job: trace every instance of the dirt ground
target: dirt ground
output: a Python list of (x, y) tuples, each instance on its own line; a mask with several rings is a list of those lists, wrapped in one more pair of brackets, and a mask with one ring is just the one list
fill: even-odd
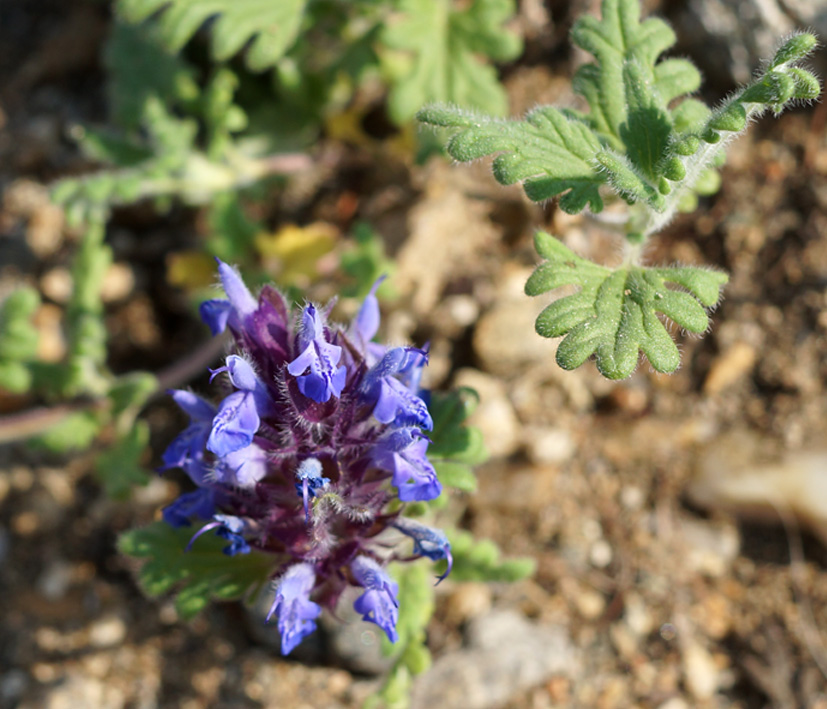
[[(521, 295), (533, 263), (532, 230), (545, 228), (585, 255), (610, 262), (617, 250), (590, 220), (529, 203), (519, 191), (494, 184), (486, 164), (456, 167), (437, 159), (416, 167), (374, 140), (362, 146), (322, 145), (337, 158), (272, 197), (272, 225), (326, 220), (345, 232), (354, 217), (372, 222), (397, 257), (399, 300), (385, 307), (385, 328), (391, 339), (431, 343), (430, 386), (468, 384), (482, 393), (476, 422), (486, 434), (493, 459), (479, 470), (480, 492), (457, 500), (448, 511), (477, 536), (495, 540), (507, 555), (534, 557), (539, 565), (534, 578), (512, 585), (445, 582), (439, 588), (429, 640), (436, 664), (417, 684), (417, 706), (462, 706), (445, 699), (465, 680), (461, 664), (480, 661), (470, 635), (503, 612), (514, 612), (534, 630), (560, 639), (563, 657), (548, 671), (502, 679), (504, 685), (474, 707), (827, 709), (827, 162), (825, 103), (763, 120), (731, 149), (720, 194), (704, 200), (696, 213), (678, 218), (651, 247), (651, 262), (704, 264), (728, 270), (732, 279), (703, 339), (679, 334), (684, 366), (673, 376), (655, 374), (645, 362), (626, 382), (603, 381), (590, 363), (571, 373), (554, 365), (554, 344), (533, 334), (533, 319), (544, 304)], [(93, 452), (65, 460), (49, 458), (14, 443), (0, 448), (0, 708), (356, 707), (376, 689), (377, 679), (337, 651), (330, 637), (306, 662), (283, 659), (266, 644), (241, 604), (214, 605), (190, 624), (179, 621), (169, 600), (145, 600), (134, 582), (134, 566), (114, 550), (119, 532), (152, 519), (177, 491), (178, 478), (157, 478), (128, 504), (105, 500), (91, 472)], [(59, 321), (67, 295), (65, 275), (74, 247), (43, 187), (62, 175), (88, 169), (71, 140), (73, 124), (106, 119), (100, 51), (110, 20), (100, 3), (12, 0), (0, 8), (0, 270), (2, 295), (19, 282), (35, 283), (45, 295), (38, 321), (44, 334), (43, 356), (60, 356)], [(112, 368), (118, 373), (139, 367), (162, 370), (208, 339), (182, 294), (164, 280), (168, 253), (198, 243), (199, 223), (195, 211), (177, 207), (161, 218), (146, 207), (117, 211), (107, 233), (118, 265), (106, 300)], [(527, 58), (505, 72), (514, 113), (547, 101), (569, 101), (565, 82), (578, 58), (563, 50), (569, 2), (525, 2), (520, 21), (548, 23), (529, 36)], [(149, 405), (154, 464), (182, 421), (166, 401)], [(0, 394), (0, 412), (19, 412), (42, 402)], [(501, 640), (500, 661), (521, 650), (517, 632)], [(692, 39), (678, 29), (682, 47), (691, 57)], [(207, 392), (203, 376), (191, 385)]]

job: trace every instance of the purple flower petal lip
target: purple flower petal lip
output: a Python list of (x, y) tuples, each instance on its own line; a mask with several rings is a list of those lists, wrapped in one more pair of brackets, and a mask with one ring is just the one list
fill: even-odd
[(368, 556), (357, 556), (351, 563), (351, 569), (357, 582), (365, 588), (365, 592), (354, 602), (354, 608), (357, 612), (362, 614), (363, 620), (375, 623), (386, 632), (389, 640), (394, 644), (398, 639), (398, 634), (396, 628), (398, 617), (398, 586), (378, 563)]
[(288, 568), (278, 583), (273, 603), (266, 617), (268, 622), (274, 613), (278, 613), (278, 626), (281, 637), (281, 653), (287, 656), (302, 640), (317, 629), (315, 620), (321, 612), (321, 607), (308, 599), (316, 581), (313, 565), (306, 563), (298, 563)]
[(395, 423), (398, 427), (415, 423), (429, 430), (433, 427), (432, 418), (424, 402), (401, 381), (394, 376), (408, 371), (415, 366), (423, 366), (418, 363), (428, 360), (426, 351), (410, 347), (398, 347), (387, 351), (380, 361), (368, 370), (359, 386), (359, 392), (365, 402), (374, 404), (374, 415), (380, 423)]
[(406, 388), (404, 384), (397, 379), (389, 377), (382, 380), (379, 387), (379, 394), (372, 414), (381, 423), (393, 423), (397, 426), (407, 426), (413, 424), (421, 426), (427, 430), (433, 430), (433, 420), (425, 402)]
[(238, 389), (252, 392), (263, 387), (262, 383), (256, 374), (252, 366), (245, 359), (238, 355), (229, 355), (226, 359), (226, 371), (228, 371), (231, 382)]
[(347, 370), (344, 366), (337, 367), (341, 357), (342, 348), (329, 342), (325, 339), (323, 319), (313, 304), (308, 304), (304, 308), (297, 338), (297, 349), (301, 353), (288, 364), (287, 371), (296, 378), (299, 390), (303, 395), (318, 403), (324, 403), (333, 396), (339, 398), (346, 382)]
[(190, 520), (194, 515), (205, 520), (212, 518), (215, 511), (214, 497), (212, 491), (205, 489), (199, 489), (181, 495), (169, 505), (162, 509), (162, 516), (165, 522), (175, 528), (192, 525)]
[(414, 540), (414, 553), (421, 556), (425, 556), (435, 561), (443, 559), (448, 560), (447, 568), (444, 574), (438, 577), (437, 585), (449, 575), (452, 569), (453, 561), (450, 542), (444, 533), (440, 530), (430, 527), (408, 518), (400, 517), (392, 525)]
[(351, 336), (364, 347), (371, 341), (378, 331), (381, 318), (378, 299), (376, 296), (376, 292), (379, 287), (386, 279), (388, 275), (382, 275), (375, 281), (358, 312), (351, 325), (350, 332)]
[(210, 381), (223, 372), (227, 372), (231, 383), (238, 390), (251, 393), (254, 397), (256, 408), (261, 416), (267, 416), (275, 413), (276, 408), (267, 387), (247, 360), (238, 355), (229, 355), (225, 361), (225, 365), (216, 369), (210, 369), (211, 376)]
[(399, 499), (404, 502), (434, 500), (441, 494), (442, 488), (433, 466), (427, 458), (426, 453), (429, 442), (417, 427), (405, 427), (392, 430), (378, 440), (373, 456), (374, 464), (392, 474), (392, 484), (397, 487)]
[(260, 417), (257, 409), (255, 399), (251, 392), (237, 391), (224, 398), (212, 423), (212, 427), (207, 442), (207, 449), (221, 457), (247, 447), (252, 443), (254, 436), (260, 425)]
[(188, 414), (193, 421), (206, 421), (213, 418), (216, 412), (216, 407), (208, 401), (188, 390), (169, 390), (168, 392), (172, 397), (175, 402), (184, 412)]
[(258, 303), (244, 283), (237, 269), (216, 258), (219, 275), (222, 285), (235, 314), (241, 322), (258, 309)]
[(229, 300), (221, 299), (211, 299), (201, 303), (199, 307), (199, 313), (203, 322), (208, 326), (213, 336), (217, 335), (225, 331), (232, 311), (232, 305)]
[(173, 440), (162, 455), (163, 464), (161, 469), (166, 470), (177, 467), (184, 468), (192, 461), (200, 461), (203, 457), (203, 451), (210, 432), (211, 422), (216, 413), (216, 408), (210, 403), (193, 393), (185, 390), (173, 390), (169, 392), (173, 399), (184, 412), (188, 414), (191, 420), (190, 425)]
[(420, 389), (420, 384), (424, 368), (429, 363), (429, 342), (422, 348), (409, 348), (409, 356), (400, 372), (400, 379), (412, 394), (418, 394)]
[(245, 489), (251, 489), (267, 475), (269, 460), (265, 451), (253, 442), (248, 446), (226, 454), (218, 462), (213, 471), (214, 479), (224, 484)]

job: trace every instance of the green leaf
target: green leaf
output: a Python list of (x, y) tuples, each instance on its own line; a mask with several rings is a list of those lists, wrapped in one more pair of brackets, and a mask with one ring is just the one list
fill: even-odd
[(236, 599), (255, 592), (271, 575), (274, 567), (273, 558), (257, 552), (227, 556), (222, 551), (227, 541), (209, 533), (202, 535), (187, 553), (184, 549), (198, 530), (191, 527), (176, 529), (160, 521), (143, 528), (126, 532), (119, 538), (118, 546), (121, 553), (146, 560), (138, 574), (140, 585), (149, 596), (157, 596), (170, 592), (176, 595), (175, 605), (178, 612), (185, 619), (195, 616), (213, 599), (227, 600)]
[(386, 255), (383, 242), (380, 236), (369, 224), (362, 222), (354, 226), (352, 235), (355, 242), (354, 246), (342, 252), (340, 263), (343, 272), (355, 282), (351, 285), (342, 289), (343, 296), (364, 298), (377, 279), (383, 275), (389, 277), (379, 288), (378, 295), (392, 297), (394, 293), (390, 283), (391, 278), (395, 270), (395, 263)]
[(33, 449), (46, 451), (58, 454), (64, 454), (75, 451), (81, 451), (90, 447), (101, 430), (101, 422), (98, 414), (90, 411), (78, 411), (70, 414), (65, 418), (36, 437), (31, 439), (29, 443)]
[(24, 287), (11, 292), (0, 305), (0, 360), (22, 362), (33, 359), (36, 355), (38, 343), (38, 332), (31, 320), (40, 304), (39, 292), (32, 288)]
[(439, 459), (431, 455), (429, 457), (435, 468), (438, 478), (443, 486), (459, 490), (463, 492), (472, 493), (476, 491), (477, 487), (477, 480), (472, 468), (468, 464)]
[(140, 22), (157, 13), (160, 37), (168, 49), (178, 52), (207, 21), (211, 19), (212, 55), (216, 61), (228, 60), (249, 44), (245, 57), (248, 68), (253, 71), (261, 71), (273, 67), (295, 42), (301, 27), (307, 0), (192, 0), (117, 0), (116, 9), (129, 22)]
[(463, 387), (449, 392), (431, 392), (429, 407), (435, 426), (429, 436), (432, 442), (428, 449), (428, 457), (435, 467), (438, 476), (443, 485), (472, 493), (476, 488), (476, 477), (473, 471), (473, 466), (484, 462), (488, 457), (481, 430), (465, 424), (466, 419), (474, 412), (479, 400), (477, 393), (472, 389)]
[(469, 532), (457, 530), (447, 532), (452, 548), (454, 564), (450, 579), (457, 581), (501, 581), (514, 582), (533, 575), (536, 569), (536, 563), (533, 559), (525, 558), (505, 560), (500, 559), (501, 553), (496, 544), (489, 540), (476, 541)]
[(0, 359), (0, 390), (4, 390), (13, 394), (22, 394), (26, 392), (31, 388), (33, 381), (33, 376), (31, 370), (24, 364), (18, 361), (10, 361)]
[(115, 418), (124, 415), (134, 417), (145, 404), (151, 395), (158, 391), (158, 380), (154, 375), (148, 372), (135, 371), (119, 377), (114, 381), (109, 390), (108, 395), (112, 404), (112, 413)]
[(523, 121), (504, 121), (466, 112), (449, 106), (438, 105), (424, 108), (417, 115), (418, 120), (434, 125), (459, 129), (447, 144), (448, 153), (457, 160), (467, 162), (491, 155), (497, 155), (493, 163), (494, 176), (502, 184), (521, 182), (529, 198), (535, 201), (542, 201), (563, 193), (560, 204), (565, 211), (575, 214), (589, 204), (594, 212), (602, 211), (603, 203), (597, 189), (606, 180), (595, 158), (602, 150), (599, 140), (588, 126), (570, 115), (551, 107), (543, 107), (528, 113)]
[(442, 101), (468, 108), (479, 108), (497, 116), (507, 112), (507, 98), (494, 69), (480, 61), (480, 55), (498, 61), (508, 61), (518, 56), (523, 45), (516, 34), (502, 27), (515, 12), (515, 3), (511, 0), (473, 0), (462, 10), (451, 0), (399, 0), (399, 16), (391, 19), (381, 39), (388, 48), (412, 53), (410, 69), (395, 81), (389, 96), (389, 113), (394, 121), (402, 123), (412, 118), (421, 106), (429, 102)]
[(105, 227), (100, 219), (88, 223), (72, 266), (73, 292), (67, 308), (66, 317), (68, 333), (68, 356), (62, 394), (66, 396), (76, 396), (81, 394), (102, 395), (108, 390), (106, 363), (107, 353), (107, 332), (105, 327), (101, 289), (104, 276), (112, 261), (112, 252), (110, 246), (104, 244)]
[(426, 629), (435, 609), (433, 579), (426, 564), (422, 563), (392, 564), (390, 570), (399, 585), (398, 600), (399, 614), (396, 626), (398, 637), (397, 642), (393, 644), (383, 637), (382, 645), (384, 653), (395, 656), (395, 661), (378, 692), (370, 700), (365, 702), (364, 707), (407, 707), (410, 695), (412, 677), (427, 670), (431, 663), (431, 656), (426, 643)]
[(152, 96), (156, 96), (169, 106), (181, 98), (193, 98), (198, 92), (194, 70), (180, 58), (173, 55), (161, 45), (156, 27), (152, 25), (136, 26), (115, 20), (104, 50), (104, 64), (107, 71), (107, 93), (111, 118), (119, 126), (132, 130), (139, 128), (145, 102)]
[(620, 127), (620, 136), (626, 148), (627, 155), (631, 161), (645, 176), (654, 181), (660, 176), (659, 168), (663, 160), (670, 141), (672, 126), (663, 101), (657, 91), (652, 72), (637, 61), (627, 61), (623, 68), (623, 76), (627, 109), (627, 118)]
[(243, 262), (250, 259), (256, 235), (264, 229), (263, 225), (251, 219), (244, 209), (236, 191), (217, 194), (208, 206), (207, 219), (210, 230), (208, 241), (208, 252), (227, 262)]
[(145, 454), (149, 443), (149, 425), (144, 421), (137, 421), (128, 432), (107, 449), (98, 455), (95, 465), (96, 472), (108, 497), (117, 500), (127, 500), (134, 487), (147, 485), (150, 478), (141, 461)]
[(424, 638), (425, 631), (434, 611), (434, 582), (429, 563), (406, 563), (404, 564), (394, 564), (391, 568), (391, 573), (399, 585), (398, 599), (399, 603), (399, 614), (396, 628), (398, 635), (397, 643), (389, 646), (393, 648), (403, 648), (412, 643), (421, 643)]
[[(714, 306), (720, 298), (720, 289), (727, 281), (726, 273), (689, 267), (675, 268), (649, 268), (626, 266), (613, 270), (587, 262), (549, 235), (539, 231), (535, 238), (538, 252), (547, 260), (536, 269), (526, 284), (526, 294), (535, 295), (567, 285), (580, 288), (576, 293), (559, 298), (541, 312), (536, 321), (536, 332), (545, 337), (564, 337), (557, 350), (557, 362), (563, 369), (573, 369), (581, 365), (592, 355), (596, 355), (598, 370), (609, 379), (620, 379), (630, 376), (637, 366), (640, 352), (644, 353), (658, 372), (673, 372), (680, 364), (678, 349), (657, 314), (662, 314), (686, 330), (693, 332), (705, 332), (709, 323), (705, 308)], [(674, 285), (686, 290), (675, 290)]]
[(675, 42), (675, 34), (666, 23), (656, 17), (640, 22), (640, 8), (638, 0), (603, 0), (600, 20), (590, 16), (583, 16), (576, 21), (570, 33), (575, 44), (595, 56), (596, 63), (582, 66), (577, 72), (573, 81), (574, 90), (586, 98), (590, 106), (589, 120), (614, 149), (622, 149), (624, 144), (620, 129), (627, 120), (628, 114), (625, 91), (627, 83), (624, 77), (630, 64), (636, 65), (643, 75), (644, 82), (650, 82), (650, 92), (660, 96), (660, 109), (673, 98), (685, 92), (694, 90), (700, 84), (700, 77), (686, 61), (676, 64), (674, 59), (656, 72), (655, 66), (658, 56)]

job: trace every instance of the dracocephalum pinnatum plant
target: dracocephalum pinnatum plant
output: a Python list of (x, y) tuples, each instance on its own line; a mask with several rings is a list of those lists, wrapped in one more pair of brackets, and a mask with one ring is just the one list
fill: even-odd
[(503, 120), (440, 103), (420, 110), (419, 121), (453, 131), (446, 150), (456, 160), (465, 162), (493, 155), (493, 174), (502, 185), (521, 183), (529, 199), (540, 202), (557, 197), (560, 208), (571, 215), (586, 210), (598, 216), (608, 201), (623, 200), (628, 206), (623, 225), (625, 259), (614, 269), (581, 258), (559, 240), (539, 231), (534, 242), (543, 262), (527, 281), (525, 292), (532, 297), (565, 286), (576, 286), (577, 292), (555, 300), (537, 317), (536, 331), (546, 338), (562, 337), (555, 359), (563, 369), (574, 369), (594, 355), (599, 372), (612, 380), (631, 376), (643, 352), (655, 370), (669, 374), (678, 368), (681, 357), (664, 319), (692, 333), (704, 333), (709, 327), (708, 311), (718, 304), (728, 275), (715, 269), (686, 266), (646, 266), (643, 247), (680, 212), (695, 209), (698, 195), (717, 191), (726, 144), (745, 131), (750, 122), (769, 110), (776, 116), (793, 103), (817, 99), (821, 91), (818, 79), (799, 65), (818, 45), (814, 35), (803, 32), (787, 38), (750, 84), (739, 89), (714, 109), (689, 95), (700, 87), (701, 75), (687, 59), (658, 57), (675, 42), (675, 34), (664, 21), (652, 17), (641, 22), (639, 0), (603, 0), (601, 18), (583, 16), (572, 27), (572, 42), (593, 55), (594, 61), (578, 68), (572, 87), (588, 104), (589, 112), (545, 106), (534, 109), (521, 120)]

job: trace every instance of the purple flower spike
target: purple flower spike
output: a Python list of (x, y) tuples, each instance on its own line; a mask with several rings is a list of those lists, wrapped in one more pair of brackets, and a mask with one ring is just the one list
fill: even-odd
[(215, 406), (193, 393), (185, 390), (174, 390), (170, 392), (174, 400), (182, 410), (190, 416), (191, 423), (179, 436), (175, 438), (162, 455), (163, 464), (162, 469), (168, 469), (178, 467), (185, 467), (188, 462), (200, 460), (203, 456), (203, 450), (210, 432), (212, 420), (216, 413)]
[(227, 370), (232, 384), (239, 390), (231, 394), (223, 400), (212, 422), (212, 428), (207, 441), (207, 448), (218, 456), (222, 457), (249, 446), (259, 428), (261, 417), (272, 413), (273, 405), (266, 387), (256, 374), (250, 364), (238, 355), (227, 356), (226, 366), (213, 371), (212, 377)]
[(432, 464), (427, 460), (426, 451), (430, 440), (417, 428), (411, 426), (393, 430), (379, 441), (373, 459), (375, 465), (392, 473), (392, 482), (398, 489), (398, 496), (401, 501), (424, 501), (436, 498), (441, 494), (442, 488)]
[(354, 609), (363, 616), (363, 620), (373, 622), (383, 629), (391, 642), (395, 643), (398, 638), (396, 627), (398, 616), (398, 586), (378, 563), (368, 556), (358, 556), (351, 564), (351, 569), (357, 582), (367, 590), (354, 602)]
[[(360, 587), (354, 606), (363, 618), (378, 625), (393, 642), (400, 637), (398, 588), (383, 566), (385, 557), (407, 562), (422, 557), (447, 564), (446, 578), (453, 564), (450, 543), (442, 532), (400, 517), (400, 504), (439, 497), (442, 487), (427, 456), (432, 418), (428, 408), (428, 393), (420, 389), (420, 377), (428, 358), (427, 348), (389, 347), (373, 340), (380, 326), (380, 309), (376, 295), (382, 279), (374, 283), (352, 323), (344, 327), (328, 320), (332, 307), (309, 304), (292, 310), (284, 296), (268, 285), (254, 298), (234, 267), (217, 262), (226, 298), (207, 301), (201, 307), (202, 316), (215, 334), (224, 331), (232, 338), (231, 352), (211, 376), (225, 378), (223, 400), (216, 406), (187, 391), (171, 392), (176, 402), (189, 416), (189, 423), (163, 454), (164, 467), (181, 467), (198, 489), (182, 495), (162, 511), (165, 522), (174, 527), (191, 525), (189, 548), (222, 549), (230, 556), (256, 551), (256, 559), (271, 565), (271, 577), (278, 580), (268, 617), (277, 616), (283, 654), (288, 654), (315, 629), (322, 605), (333, 611), (348, 586)], [(395, 527), (413, 540), (413, 555), (405, 539), (403, 552), (390, 551), (388, 529)], [(204, 534), (221, 539), (197, 541)]]
[(316, 490), (323, 488), (330, 483), (330, 479), (321, 476), (322, 470), (322, 464), (317, 458), (308, 458), (301, 462), (295, 476), (302, 482), (296, 483), (297, 492), (302, 496), (305, 515), (305, 523), (309, 525), (309, 498), (316, 496)]
[[(325, 339), (323, 320), (314, 305), (308, 304), (303, 310), (301, 323), (297, 339), (297, 347), (300, 353), (287, 367), (288, 372), (297, 378), (297, 385), (303, 395), (319, 403), (327, 402), (332, 396), (339, 397), (345, 385), (347, 370), (344, 366), (337, 367), (342, 353), (341, 347), (331, 344)], [(309, 373), (303, 374), (309, 368)]]
[(274, 601), (265, 619), (269, 621), (274, 613), (278, 613), (278, 626), (281, 637), (281, 655), (287, 655), (307, 636), (316, 630), (315, 619), (320, 615), (321, 607), (308, 599), (316, 581), (313, 565), (306, 563), (300, 563), (290, 567), (282, 577), (278, 584)]
[(453, 563), (450, 542), (442, 531), (422, 524), (411, 519), (400, 517), (392, 525), (414, 540), (414, 554), (427, 557), (435, 561), (443, 559), (447, 559), (447, 567), (445, 573), (437, 578), (437, 585), (450, 574)]
[(235, 516), (222, 514), (214, 514), (212, 522), (205, 525), (192, 537), (184, 551), (189, 552), (197, 538), (208, 531), (215, 529), (218, 536), (232, 542), (222, 550), (225, 555), (233, 556), (239, 553), (246, 554), (251, 551), (250, 546), (241, 534), (245, 529), (245, 522), (240, 518)]

